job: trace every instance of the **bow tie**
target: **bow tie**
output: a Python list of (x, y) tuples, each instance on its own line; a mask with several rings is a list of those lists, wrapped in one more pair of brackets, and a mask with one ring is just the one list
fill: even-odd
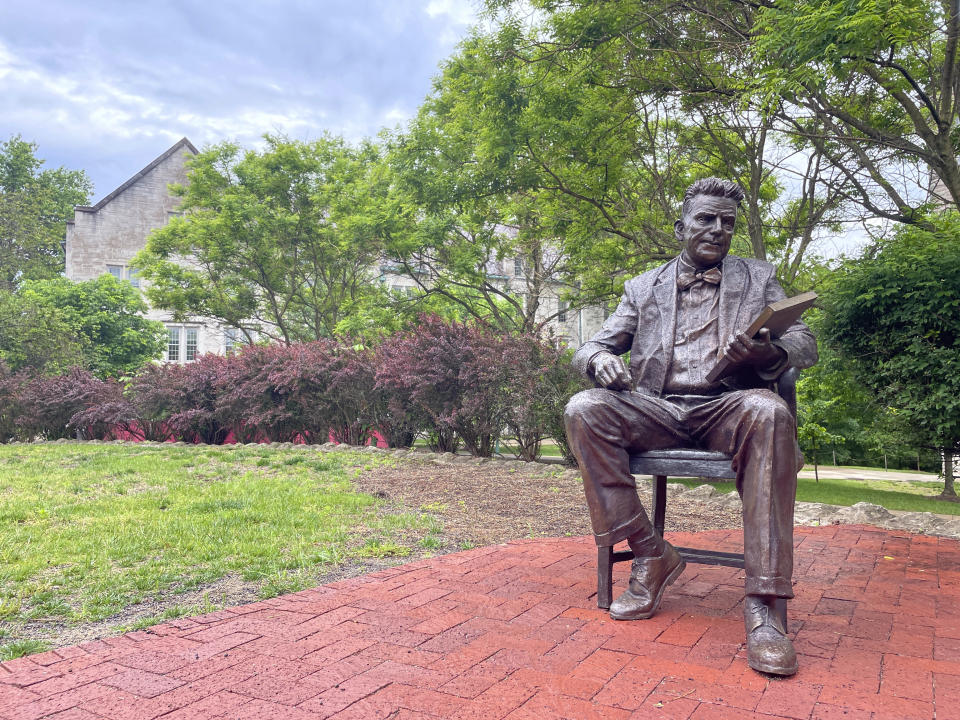
[(696, 282), (702, 281), (716, 285), (719, 285), (721, 280), (721, 271), (719, 267), (715, 267), (708, 270), (700, 272), (679, 271), (677, 278), (677, 288), (682, 291), (687, 289)]

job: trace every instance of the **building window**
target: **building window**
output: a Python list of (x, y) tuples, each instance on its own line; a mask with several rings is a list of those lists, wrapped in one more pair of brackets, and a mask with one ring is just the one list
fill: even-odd
[(241, 346), (249, 344), (248, 335), (255, 341), (257, 332), (256, 328), (248, 328), (245, 330), (238, 328), (228, 328), (224, 328), (224, 349), (226, 355), (231, 355), (238, 351)]
[(185, 360), (186, 362), (190, 362), (196, 360), (198, 345), (198, 329), (194, 327), (186, 327)]
[(562, 323), (567, 322), (567, 315), (568, 303), (563, 300), (558, 300), (558, 307), (557, 322)]
[(166, 357), (167, 362), (192, 362), (197, 359), (198, 351), (199, 328), (176, 325), (167, 325), (168, 337)]
[(523, 276), (523, 259), (518, 257), (514, 259), (514, 276)]
[(119, 281), (127, 280), (134, 288), (140, 288), (141, 284), (138, 271), (131, 267), (124, 265), (120, 265), (106, 264), (107, 272)]
[(233, 355), (239, 342), (239, 337), (240, 331), (236, 328), (224, 328), (224, 341), (225, 355), (229, 356)]
[(168, 327), (168, 335), (167, 360), (171, 362), (179, 362), (180, 358), (180, 345), (181, 327)]

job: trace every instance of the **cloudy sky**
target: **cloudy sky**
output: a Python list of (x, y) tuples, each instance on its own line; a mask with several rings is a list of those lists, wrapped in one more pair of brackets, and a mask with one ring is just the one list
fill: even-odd
[(265, 132), (282, 133), (297, 139), (313, 139), (325, 131), (356, 139), (405, 122), (421, 103), (441, 62), (477, 20), (473, 0), (83, 0), (0, 0), (0, 141), (16, 134), (37, 143), (47, 166), (86, 170), (95, 185), (93, 200), (104, 196), (184, 135), (199, 146), (228, 139), (250, 146)]

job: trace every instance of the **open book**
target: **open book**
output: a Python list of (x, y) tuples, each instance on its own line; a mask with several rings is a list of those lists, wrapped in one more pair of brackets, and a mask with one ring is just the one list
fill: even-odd
[[(811, 291), (789, 298), (785, 298), (766, 306), (757, 316), (745, 331), (748, 337), (755, 337), (760, 330), (764, 328), (769, 329), (771, 339), (775, 339), (781, 335), (800, 317), (803, 312), (813, 305), (818, 296), (817, 293)], [(714, 382), (727, 375), (736, 365), (729, 358), (722, 354), (715, 366), (707, 375), (707, 381)]]

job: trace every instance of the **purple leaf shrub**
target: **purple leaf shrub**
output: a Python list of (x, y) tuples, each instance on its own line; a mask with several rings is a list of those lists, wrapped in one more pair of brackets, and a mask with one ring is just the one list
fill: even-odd
[(502, 338), (488, 330), (445, 321), (435, 316), (423, 316), (417, 329), (395, 335), (384, 342), (379, 354), (380, 364), (377, 369), (378, 384), (406, 397), (408, 402), (417, 407), (429, 421), (442, 452), (456, 448), (453, 436), (459, 436), (472, 454), (484, 457), (492, 455), (503, 425), (508, 402), (507, 389), (503, 383), (505, 370), (498, 361)]
[(18, 413), (16, 420), (17, 435), (26, 440), (42, 439), (53, 440), (76, 436), (98, 438), (110, 435), (114, 429), (112, 424), (99, 418), (85, 416), (86, 412), (102, 402), (109, 402), (122, 396), (121, 386), (115, 381), (104, 381), (95, 377), (86, 369), (76, 367), (59, 376), (33, 376), (20, 385), (17, 399)]

